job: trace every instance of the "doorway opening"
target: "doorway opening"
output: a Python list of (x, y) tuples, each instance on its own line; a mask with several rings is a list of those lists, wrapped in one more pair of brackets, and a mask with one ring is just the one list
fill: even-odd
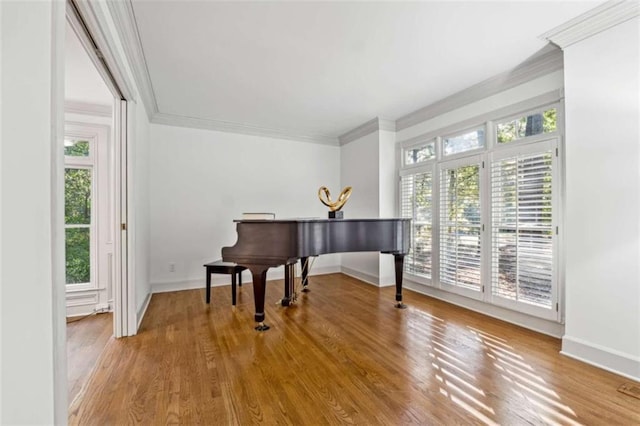
[(66, 9), (65, 52), (65, 99), (64, 154), (64, 195), (65, 284), (67, 327), (67, 383), (69, 406), (81, 392), (105, 347), (112, 338), (135, 334), (129, 313), (134, 302), (129, 296), (127, 233), (127, 103), (102, 58), (75, 3), (68, 0)]

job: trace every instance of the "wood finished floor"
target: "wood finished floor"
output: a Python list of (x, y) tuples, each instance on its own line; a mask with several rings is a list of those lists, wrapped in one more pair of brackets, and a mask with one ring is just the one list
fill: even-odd
[(406, 311), (393, 307), (394, 288), (381, 289), (340, 274), (311, 277), (311, 293), (301, 295), (296, 305), (286, 308), (275, 305), (282, 294), (281, 280), (267, 283), (266, 321), (272, 328), (262, 334), (253, 329), (253, 296), (250, 284), (239, 289), (238, 306), (232, 309), (229, 286), (213, 288), (211, 306), (204, 304), (204, 290), (154, 294), (138, 336), (110, 341), (85, 391), (70, 408), (69, 424), (94, 425), (151, 424), (219, 425), (276, 424), (312, 425), (333, 424), (391, 425), (410, 424), (495, 424), (640, 425), (640, 400), (615, 391), (624, 378), (560, 355), (560, 341), (409, 291), (405, 292)]
[(105, 347), (113, 335), (113, 317), (111, 313), (105, 313), (103, 314), (93, 315), (79, 320), (75, 318), (71, 318), (67, 324), (67, 365), (68, 387), (68, 400), (71, 401), (77, 396), (84, 384), (88, 381), (93, 370), (97, 362)]

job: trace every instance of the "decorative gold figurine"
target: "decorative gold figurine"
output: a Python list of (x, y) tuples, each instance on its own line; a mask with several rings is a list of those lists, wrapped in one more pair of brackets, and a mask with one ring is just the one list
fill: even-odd
[(335, 202), (332, 202), (330, 192), (328, 188), (324, 186), (321, 186), (318, 191), (318, 197), (322, 203), (329, 207), (330, 212), (336, 212), (340, 210), (348, 200), (350, 196), (353, 188), (349, 186), (344, 188)]

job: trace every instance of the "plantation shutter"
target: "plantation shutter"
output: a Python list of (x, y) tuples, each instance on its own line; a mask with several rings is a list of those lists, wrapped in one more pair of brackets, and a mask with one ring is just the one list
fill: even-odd
[(411, 218), (411, 249), (404, 262), (406, 272), (431, 279), (432, 273), (432, 261), (431, 257), (432, 245), (432, 197), (433, 173), (429, 171), (401, 177), (401, 216), (407, 218)]
[(494, 296), (520, 303), (530, 304), (544, 308), (552, 308), (553, 300), (553, 268), (552, 175), (553, 157), (550, 147), (547, 151), (535, 153), (517, 154), (493, 162), (491, 168), (492, 228), (492, 292)]
[(481, 291), (481, 221), (480, 198), (480, 163), (460, 166), (442, 166), (440, 174), (440, 283), (477, 291)]

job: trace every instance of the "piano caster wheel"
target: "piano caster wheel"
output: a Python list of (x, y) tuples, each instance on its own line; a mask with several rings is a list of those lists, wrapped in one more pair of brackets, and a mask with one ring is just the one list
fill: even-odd
[(255, 330), (260, 331), (265, 331), (269, 329), (270, 329), (270, 327), (264, 323), (260, 322), (255, 328)]
[(301, 293), (302, 292), (306, 293), (310, 291), (310, 289), (306, 286), (305, 286), (301, 289)]
[(290, 305), (290, 300), (288, 299), (282, 299), (281, 302), (281, 306), (286, 307)]
[(407, 307), (408, 306), (404, 304), (400, 301), (395, 304), (395, 307), (399, 309), (406, 309)]

